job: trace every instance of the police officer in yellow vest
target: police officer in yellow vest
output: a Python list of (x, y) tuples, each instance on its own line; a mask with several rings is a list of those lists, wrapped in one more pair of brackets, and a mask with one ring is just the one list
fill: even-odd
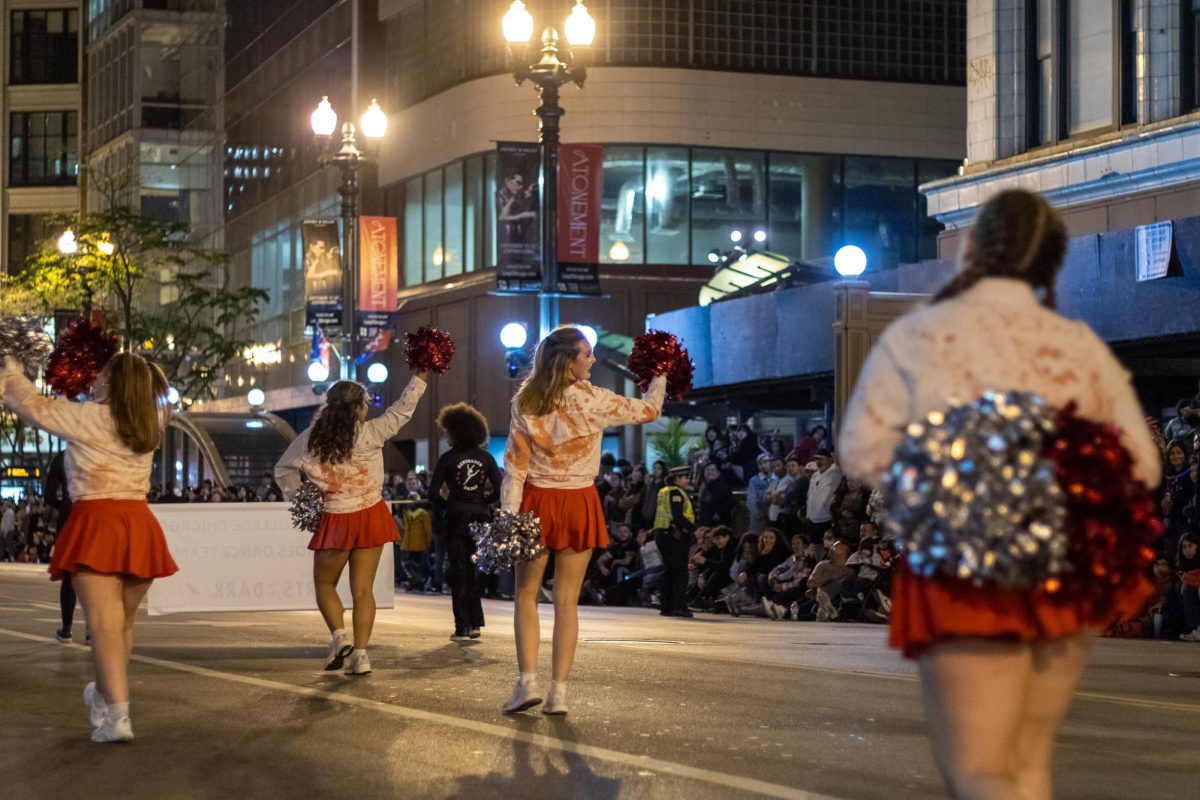
[(668, 474), (667, 484), (658, 492), (655, 522), (654, 541), (662, 557), (664, 570), (661, 586), (661, 616), (693, 617), (692, 612), (687, 609), (686, 600), (688, 572), (688, 556), (695, 525), (695, 516), (691, 500), (686, 491), (690, 480), (690, 466), (672, 468)]

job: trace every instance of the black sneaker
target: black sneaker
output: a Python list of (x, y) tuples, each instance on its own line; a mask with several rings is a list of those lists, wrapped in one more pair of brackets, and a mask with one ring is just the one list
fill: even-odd
[(481, 638), (481, 630), (478, 628), (471, 628), (469, 631), (469, 639), (477, 639)]
[(694, 616), (693, 612), (687, 609), (683, 609), (675, 612), (674, 615), (675, 616), (683, 618), (693, 618)]
[(60, 643), (71, 643), (73, 640), (72, 631), (68, 628), (64, 628), (62, 629), (56, 630), (55, 635), (56, 640)]
[(450, 637), (450, 641), (461, 642), (470, 641), (470, 633), (462, 629), (456, 629)]

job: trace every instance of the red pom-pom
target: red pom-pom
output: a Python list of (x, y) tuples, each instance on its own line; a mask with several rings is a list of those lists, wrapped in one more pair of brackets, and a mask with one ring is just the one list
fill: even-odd
[(46, 369), (46, 381), (51, 389), (67, 397), (73, 398), (87, 393), (102, 369), (118, 351), (118, 341), (115, 335), (82, 317), (76, 317), (59, 336), (57, 345), (51, 354)]
[(666, 375), (668, 379), (667, 395), (677, 398), (691, 390), (694, 366), (687, 351), (672, 333), (652, 330), (635, 338), (628, 362), (629, 369), (637, 377), (639, 391), (645, 392), (653, 378), (659, 375)]
[(1056, 464), (1058, 482), (1065, 490), (1069, 538), (1068, 557), (1074, 567), (1051, 592), (1064, 600), (1082, 600), (1091, 608), (1094, 621), (1101, 624), (1116, 614), (1139, 610), (1120, 607), (1122, 600), (1137, 596), (1145, 581), (1146, 569), (1153, 559), (1153, 545), (1162, 533), (1162, 524), (1153, 510), (1154, 504), (1150, 490), (1133, 476), (1131, 456), (1121, 444), (1117, 428), (1077, 417), (1074, 402), (1057, 414), (1055, 441), (1043, 454)]
[(406, 337), (406, 357), (408, 365), (413, 372), (430, 371), (439, 374), (445, 374), (456, 351), (455, 344), (449, 333), (430, 326), (423, 326), (414, 333), (408, 333)]

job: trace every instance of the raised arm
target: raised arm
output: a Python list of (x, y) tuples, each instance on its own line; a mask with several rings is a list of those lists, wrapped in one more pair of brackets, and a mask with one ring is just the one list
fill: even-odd
[(909, 419), (909, 393), (896, 360), (884, 336), (872, 349), (860, 374), (849, 404), (840, 424), (838, 448), (838, 459), (846, 474), (871, 487), (879, 486), (891, 464), (895, 447), (900, 442)]
[(410, 379), (399, 399), (387, 408), (383, 414), (364, 423), (360, 436), (360, 443), (367, 447), (380, 447), (399, 432), (401, 428), (411, 420), (417, 404), (427, 387), (427, 383), (420, 374), (415, 374)]
[(64, 399), (41, 396), (33, 383), (25, 377), (20, 362), (8, 355), (4, 361), (4, 369), (0, 376), (0, 399), (25, 422), (66, 441), (79, 441), (94, 430), (95, 421), (84, 404)]
[(274, 471), (275, 480), (282, 492), (285, 499), (290, 500), (301, 485), (300, 466), (302, 460), (307, 451), (311, 428), (304, 431), (294, 439), (276, 464)]
[(514, 513), (519, 513), (532, 449), (532, 439), (514, 402), (512, 417), (504, 455), (505, 472), (500, 491), (501, 509)]
[(646, 423), (656, 420), (660, 415), (664, 400), (667, 380), (665, 376), (655, 376), (645, 394), (640, 398), (626, 397), (602, 388), (593, 387), (586, 411), (594, 420), (600, 429), (618, 425)]

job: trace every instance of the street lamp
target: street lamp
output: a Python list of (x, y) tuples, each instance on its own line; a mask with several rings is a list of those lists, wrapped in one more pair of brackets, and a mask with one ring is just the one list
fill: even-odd
[(538, 59), (531, 64), (529, 41), (534, 31), (534, 21), (521, 0), (514, 0), (502, 21), (502, 29), (508, 45), (508, 63), (517, 85), (529, 79), (535, 86), (542, 100), (535, 112), (540, 120), (539, 132), (543, 189), (540, 195), (541, 212), (539, 216), (542, 257), (542, 289), (539, 296), (541, 334), (543, 338), (558, 325), (559, 310), (557, 242), (557, 165), (561, 117), (566, 113), (559, 104), (559, 89), (572, 81), (582, 88), (586, 78), (586, 64), (595, 35), (596, 23), (581, 0), (576, 3), (564, 25), (568, 46), (564, 53), (559, 47), (560, 35), (554, 27), (545, 27), (541, 37), (541, 50)]
[[(81, 245), (73, 230), (69, 228), (57, 239), (57, 248), (61, 255), (70, 260), (73, 269), (79, 273), (82, 288), (84, 293), (83, 308), (83, 316), (90, 320), (93, 301), (93, 294), (90, 279), (90, 268), (85, 264), (81, 266), (78, 257), (80, 253)], [(95, 244), (96, 249), (106, 256), (111, 256), (116, 248), (106, 233), (103, 238)]]
[[(322, 166), (336, 166), (342, 177), (338, 192), (341, 199), (342, 235), (342, 252), (345, 256), (342, 273), (343, 307), (342, 334), (342, 379), (352, 380), (355, 354), (356, 318), (356, 294), (359, 272), (358, 226), (360, 211), (360, 195), (359, 168), (371, 158), (357, 147), (358, 131), (353, 123), (347, 122), (341, 126), (341, 148), (335, 152), (331, 152), (331, 145), (338, 118), (328, 96), (324, 96), (310, 116), (311, 128), (321, 149), (320, 162)], [(387, 116), (374, 98), (361, 120), (361, 133), (369, 143), (383, 137), (387, 128)]]
[(865, 271), (867, 264), (867, 257), (865, 252), (860, 248), (854, 245), (847, 245), (842, 247), (835, 253), (834, 260), (835, 268), (839, 275), (845, 278), (854, 278), (861, 275)]

